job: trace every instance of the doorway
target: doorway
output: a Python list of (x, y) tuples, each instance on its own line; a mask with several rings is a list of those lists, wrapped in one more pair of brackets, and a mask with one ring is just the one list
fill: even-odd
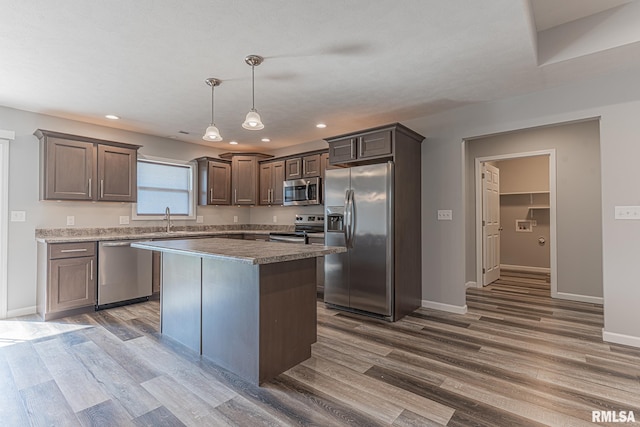
[[(556, 218), (556, 158), (554, 149), (475, 158), (476, 206), (476, 287), (482, 287), (500, 278), (500, 269), (506, 267), (510, 270), (528, 270), (535, 273), (549, 271), (551, 297), (557, 297)], [(498, 181), (500, 163), (506, 167), (509, 163), (517, 163), (516, 169), (525, 164), (544, 164), (547, 168), (547, 179), (511, 179), (507, 187), (496, 189), (496, 185), (502, 184), (504, 176)], [(500, 258), (503, 237), (508, 238), (512, 248), (515, 242), (526, 242), (504, 260), (495, 258)], [(522, 250), (527, 245), (539, 245), (533, 256), (539, 258), (533, 262)], [(504, 211), (507, 215), (503, 219), (498, 216), (496, 224), (496, 212)], [(547, 256), (548, 266), (540, 259), (540, 253)], [(489, 172), (492, 177), (490, 185), (487, 184)], [(536, 231), (538, 218), (542, 221)], [(508, 209), (500, 209), (504, 205), (510, 205)], [(500, 194), (496, 197), (491, 197), (496, 191)], [(540, 231), (546, 226), (546, 232)]]
[(9, 141), (14, 138), (14, 133), (6, 131), (0, 130), (0, 319), (6, 318), (7, 314), (8, 278), (8, 193), (9, 186), (8, 184), (9, 174)]

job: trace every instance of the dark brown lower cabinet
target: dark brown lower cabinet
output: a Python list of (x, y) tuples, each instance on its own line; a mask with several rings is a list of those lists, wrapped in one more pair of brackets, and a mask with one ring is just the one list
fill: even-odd
[(96, 304), (97, 263), (96, 250), (96, 242), (81, 242), (77, 243), (38, 244), (38, 274), (37, 297), (37, 311), (44, 320), (50, 320), (94, 309)]

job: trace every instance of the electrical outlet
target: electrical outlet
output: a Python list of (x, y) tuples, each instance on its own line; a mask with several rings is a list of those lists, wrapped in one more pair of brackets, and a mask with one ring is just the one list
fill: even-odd
[(11, 211), (10, 218), (11, 216), (11, 222), (25, 222), (26, 220), (26, 211)]
[(196, 223), (200, 223), (200, 224), (204, 222), (204, 217), (199, 215), (196, 218)]
[(126, 225), (130, 223), (130, 219), (129, 216), (119, 216), (119, 224), (122, 225)]
[(273, 223), (277, 223), (277, 217), (275, 214), (273, 217)]
[(67, 216), (66, 219), (66, 224), (67, 226), (71, 226), (75, 225), (75, 216)]
[(615, 206), (615, 219), (620, 220), (640, 220), (640, 206)]
[(233, 222), (236, 223), (238, 222), (238, 216), (234, 216), (233, 218)]
[(437, 213), (437, 219), (440, 220), (452, 220), (452, 210), (438, 210)]

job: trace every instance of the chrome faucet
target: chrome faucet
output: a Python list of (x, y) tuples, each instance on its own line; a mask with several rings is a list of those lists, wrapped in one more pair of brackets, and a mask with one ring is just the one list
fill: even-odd
[(167, 227), (166, 231), (168, 234), (171, 230), (171, 217), (170, 208), (167, 206), (165, 210), (165, 215), (164, 220), (168, 221), (167, 222)]

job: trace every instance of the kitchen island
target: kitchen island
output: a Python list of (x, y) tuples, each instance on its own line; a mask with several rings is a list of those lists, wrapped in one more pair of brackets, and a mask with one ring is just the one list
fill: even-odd
[(142, 242), (131, 244), (136, 248), (162, 252), (161, 332), (201, 354), (226, 369), (254, 384), (259, 384), (274, 377), (311, 356), (311, 346), (316, 340), (316, 257), (343, 252), (346, 248), (237, 240), (219, 238)]

